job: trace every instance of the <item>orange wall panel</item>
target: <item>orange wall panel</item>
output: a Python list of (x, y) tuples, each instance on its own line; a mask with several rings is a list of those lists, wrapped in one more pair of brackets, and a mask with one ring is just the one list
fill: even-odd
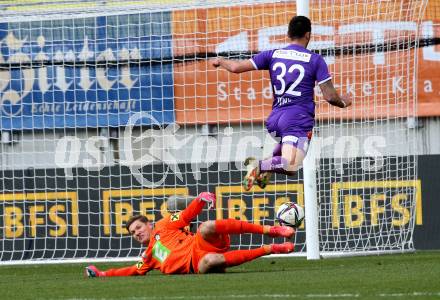
[[(231, 74), (224, 70), (217, 70), (209, 65), (208, 60), (195, 63), (183, 64), (175, 65), (174, 71), (175, 93), (175, 110), (177, 122), (184, 123), (229, 123), (248, 122), (258, 120), (262, 120), (270, 113), (272, 102), (268, 79), (263, 79), (264, 75), (261, 71), (239, 75)], [(268, 88), (264, 89), (264, 81)]]

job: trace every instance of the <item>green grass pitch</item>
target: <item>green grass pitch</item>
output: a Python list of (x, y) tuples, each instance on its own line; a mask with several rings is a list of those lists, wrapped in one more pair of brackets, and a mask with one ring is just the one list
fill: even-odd
[[(102, 278), (87, 279), (83, 277), (83, 269), (87, 264), (0, 266), (0, 299), (75, 299), (79, 300), (94, 299), (155, 299), (159, 300), (200, 299), (329, 299), (440, 299), (440, 251), (424, 251), (407, 254), (327, 259), (316, 261), (308, 261), (304, 258), (264, 258), (230, 269), (224, 274), (192, 275), (164, 275), (158, 272), (152, 272), (145, 276), (136, 277)], [(99, 264), (99, 268), (117, 267), (125, 265), (124, 264)]]

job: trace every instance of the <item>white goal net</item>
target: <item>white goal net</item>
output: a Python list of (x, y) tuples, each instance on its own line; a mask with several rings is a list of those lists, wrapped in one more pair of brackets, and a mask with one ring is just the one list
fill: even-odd
[[(170, 1), (144, 2), (87, 1), (45, 2), (31, 4), (1, 3), (0, 40), (0, 170), (0, 263), (44, 262), (101, 259), (131, 259), (141, 254), (142, 246), (131, 240), (123, 225), (132, 214), (142, 213), (155, 222), (167, 213), (167, 199), (175, 195), (195, 195), (206, 190), (217, 193), (218, 205), (216, 211), (203, 211), (195, 224), (214, 218), (235, 218), (261, 224), (273, 224), (276, 209), (282, 202), (295, 201), (304, 206), (303, 171), (291, 177), (276, 175), (264, 190), (257, 187), (246, 193), (240, 185), (244, 174), (243, 162), (247, 156), (267, 158), (276, 142), (266, 131), (263, 122), (271, 111), (272, 92), (267, 72), (257, 71), (236, 75), (212, 67), (208, 59), (219, 56), (244, 60), (261, 51), (287, 45), (287, 24), (296, 13), (295, 1)], [(420, 210), (420, 187), (417, 176), (415, 133), (412, 128), (416, 111), (416, 60), (421, 18), (427, 1), (342, 1), (311, 1), (312, 41), (308, 48), (323, 55), (340, 93), (352, 93), (354, 106), (346, 110), (331, 107), (318, 96), (313, 148), (317, 166), (320, 250), (324, 253), (361, 253), (371, 251), (411, 250), (413, 228)], [(246, 234), (232, 239), (232, 247), (245, 249), (273, 242), (272, 238)], [(306, 250), (304, 224), (295, 238), (296, 252), (304, 254)]]
[(326, 57), (335, 81), (341, 93), (350, 93), (354, 98), (354, 104), (349, 110), (341, 110), (320, 102), (317, 115), (320, 123), (315, 129), (315, 145), (318, 158), (319, 241), (322, 254), (327, 254), (380, 251), (401, 251), (414, 249), (412, 238), (415, 222), (420, 221), (421, 211), (421, 188), (417, 176), (415, 116), (417, 101), (416, 63), (418, 54), (419, 25), (426, 3), (421, 1), (324, 1), (311, 6), (311, 18), (320, 27), (315, 27), (320, 34), (315, 41), (316, 48), (322, 48), (324, 53), (330, 49)]

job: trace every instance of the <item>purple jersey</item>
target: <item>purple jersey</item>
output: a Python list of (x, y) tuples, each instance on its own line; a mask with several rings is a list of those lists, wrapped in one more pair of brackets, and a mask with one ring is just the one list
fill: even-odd
[(273, 109), (288, 107), (308, 114), (314, 118), (314, 111), (315, 107), (314, 100), (314, 91), (315, 81), (320, 84), (332, 78), (329, 74), (327, 65), (321, 56), (306, 49), (300, 45), (292, 44), (284, 48), (266, 51), (261, 52), (253, 57), (251, 61), (256, 69), (261, 70), (269, 70), (274, 98), (273, 105)]

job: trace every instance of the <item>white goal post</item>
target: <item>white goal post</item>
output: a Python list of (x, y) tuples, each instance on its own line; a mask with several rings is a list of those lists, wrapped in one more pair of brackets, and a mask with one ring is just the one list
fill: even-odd
[[(216, 193), (218, 202), (217, 210), (204, 210), (193, 225), (217, 218), (235, 218), (259, 224), (274, 224), (276, 208), (283, 202), (294, 201), (305, 206), (306, 217), (295, 238), (296, 255), (312, 259), (340, 255), (358, 255), (412, 251), (414, 226), (421, 212), (421, 189), (417, 176), (416, 133), (407, 122), (416, 116), (417, 94), (417, 60), (420, 26), (427, 0), (384, 1), (350, 0), (315, 1), (219, 0), (128, 2), (115, 7), (113, 1), (60, 2), (47, 0), (44, 9), (36, 9), (39, 4), (0, 10), (0, 265), (13, 264), (135, 260), (143, 250), (126, 232), (124, 224), (132, 214), (142, 213), (155, 222), (177, 206), (167, 207), (168, 200), (209, 191)], [(302, 170), (290, 177), (276, 175), (264, 190), (257, 187), (246, 193), (240, 185), (244, 174), (243, 160), (250, 155), (262, 159), (271, 154), (276, 141), (266, 131), (264, 122), (271, 110), (272, 90), (267, 72), (257, 71), (236, 75), (210, 66), (210, 59), (219, 56), (235, 59), (247, 59), (261, 51), (287, 46), (287, 23), (296, 14), (309, 16), (312, 22), (312, 40), (307, 48), (324, 56), (338, 92), (352, 94), (355, 103), (348, 110), (331, 107), (316, 88), (316, 122), (311, 145)], [(245, 234), (232, 239), (232, 249), (247, 249), (280, 240), (258, 235)]]
[[(307, 260), (315, 260), (320, 258), (319, 246), (318, 223), (318, 208), (317, 193), (316, 170), (316, 165), (315, 146), (313, 146), (313, 138), (310, 142), (308, 154), (305, 158), (303, 163), (305, 207), (305, 216), (306, 234)], [(300, 0), (296, 0), (297, 10), (297, 15), (302, 16), (310, 17), (309, 12), (309, 0), (302, 1)]]

